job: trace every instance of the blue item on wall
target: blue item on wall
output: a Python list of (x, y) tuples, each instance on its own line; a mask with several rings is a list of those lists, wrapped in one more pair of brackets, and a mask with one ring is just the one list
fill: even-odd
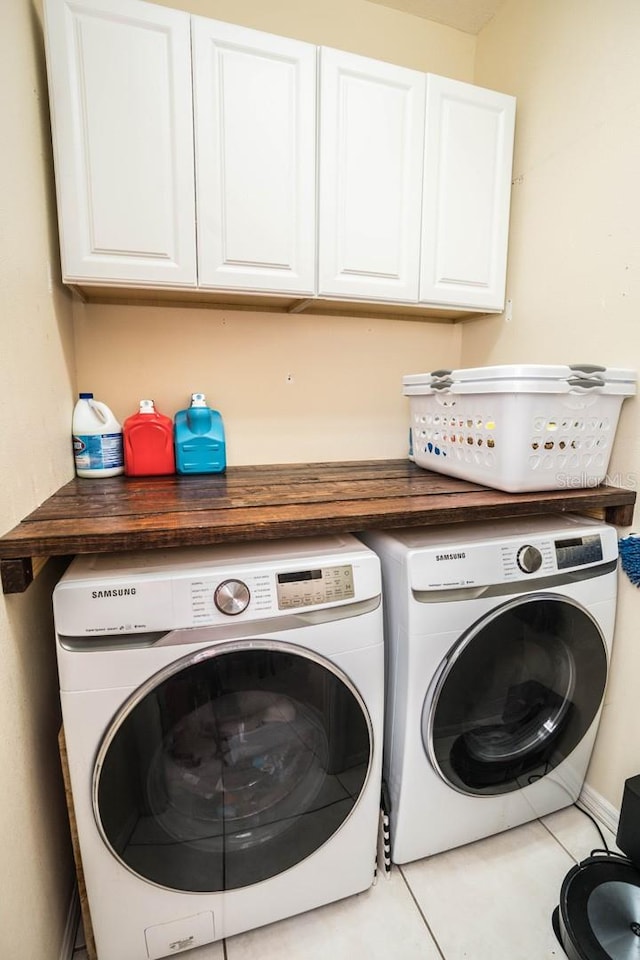
[(634, 586), (640, 586), (640, 536), (634, 533), (623, 538), (619, 539), (619, 551), (622, 568)]
[(201, 393), (193, 393), (190, 408), (176, 412), (174, 420), (174, 430), (176, 469), (179, 474), (221, 473), (226, 469), (226, 448), (224, 426), (220, 413), (207, 406), (205, 395)]

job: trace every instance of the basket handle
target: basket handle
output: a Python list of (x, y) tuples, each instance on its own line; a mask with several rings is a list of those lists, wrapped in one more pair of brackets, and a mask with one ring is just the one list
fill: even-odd
[(431, 377), (440, 379), (445, 378), (450, 378), (453, 370), (443, 369), (438, 369), (440, 370), (431, 371)]
[(607, 368), (602, 366), (590, 364), (573, 364), (568, 366), (570, 370), (588, 375), (594, 373), (605, 373)]
[(430, 384), (430, 389), (440, 391), (449, 390), (453, 384), (453, 380), (450, 378), (439, 380)]
[(595, 388), (602, 388), (606, 386), (605, 380), (599, 377), (587, 378), (575, 377), (566, 378), (568, 385), (572, 388), (583, 389), (587, 390)]

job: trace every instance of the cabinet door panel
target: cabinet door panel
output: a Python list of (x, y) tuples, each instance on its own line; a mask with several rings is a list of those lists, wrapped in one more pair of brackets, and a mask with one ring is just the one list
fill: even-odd
[(427, 90), (422, 250), (420, 301), (490, 309), (502, 309), (504, 300), (515, 108), (515, 99), (509, 96), (444, 78), (428, 75)]
[(47, 46), (64, 280), (91, 280), (187, 286), (196, 284), (194, 186), (189, 15), (132, 0), (51, 0), (47, 4)]
[(201, 18), (194, 18), (194, 75), (198, 215), (199, 284), (204, 287), (225, 287), (313, 294), (315, 286), (316, 49), (311, 45)]
[(407, 69), (326, 48), (321, 51), (321, 86), (319, 230), (319, 294), (369, 298), (380, 300), (417, 301), (418, 291), (421, 179), (424, 121), (424, 75)]

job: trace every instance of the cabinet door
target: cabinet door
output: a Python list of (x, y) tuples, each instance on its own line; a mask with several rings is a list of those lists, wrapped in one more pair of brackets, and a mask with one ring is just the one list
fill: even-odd
[(165, 285), (188, 286), (196, 284), (194, 186), (189, 15), (136, 0), (49, 0), (46, 4), (47, 54), (63, 271), (63, 278), (68, 282), (88, 280), (135, 285)]
[(504, 305), (515, 108), (514, 97), (428, 74), (427, 89), (420, 300), (424, 302), (500, 310)]
[(425, 74), (331, 49), (321, 49), (320, 89), (319, 294), (396, 301), (417, 301), (418, 293), (422, 160), (424, 129)]
[(194, 16), (193, 29), (196, 168), (198, 216), (199, 286), (313, 294), (315, 285), (316, 66), (316, 48), (312, 45)]

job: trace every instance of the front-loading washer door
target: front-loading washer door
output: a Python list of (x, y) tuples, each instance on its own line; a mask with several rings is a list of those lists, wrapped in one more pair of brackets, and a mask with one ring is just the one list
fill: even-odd
[(584, 608), (569, 599), (551, 594), (538, 594), (512, 600), (492, 610), (461, 637), (443, 663), (434, 688), (426, 697), (422, 718), (423, 743), (432, 764), (447, 783), (459, 791), (471, 795), (496, 795), (520, 789), (550, 772), (570, 754), (586, 734), (601, 706), (607, 678), (607, 656), (604, 638), (596, 622)]
[(104, 738), (96, 759), (93, 784), (94, 813), (101, 835), (115, 856), (132, 872), (147, 881), (170, 889), (194, 892), (230, 890), (259, 882), (290, 868), (322, 846), (348, 818), (364, 788), (372, 759), (373, 739), (369, 713), (353, 684), (333, 663), (291, 644), (244, 640), (213, 645), (177, 661), (151, 678), (120, 708)]

